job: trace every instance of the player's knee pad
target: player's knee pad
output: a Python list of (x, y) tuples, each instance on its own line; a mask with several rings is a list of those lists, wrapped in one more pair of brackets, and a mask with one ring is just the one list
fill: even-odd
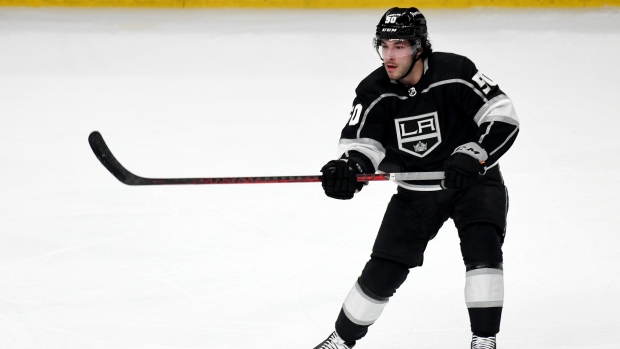
[(403, 264), (379, 258), (372, 258), (366, 265), (361, 275), (347, 296), (343, 305), (342, 310), (348, 319), (355, 324), (365, 326), (374, 323), (378, 318), (387, 304), (389, 299), (400, 285), (404, 282), (409, 271), (408, 267)]
[(367, 263), (358, 281), (361, 286), (371, 297), (380, 299), (391, 297), (406, 279), (409, 272), (409, 267), (405, 264), (381, 258), (373, 257)]
[(503, 235), (503, 231), (495, 225), (487, 223), (475, 223), (468, 225), (459, 232), (459, 236), (461, 241), (461, 250), (465, 265), (467, 266), (471, 264), (484, 262), (494, 264), (501, 264), (503, 261), (502, 251)]

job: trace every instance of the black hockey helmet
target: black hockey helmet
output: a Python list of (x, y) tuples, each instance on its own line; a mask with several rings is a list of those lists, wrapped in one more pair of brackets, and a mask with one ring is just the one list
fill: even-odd
[(373, 40), (373, 46), (378, 50), (381, 45), (381, 40), (408, 40), (417, 52), (422, 46), (422, 38), (428, 38), (426, 19), (422, 13), (416, 7), (404, 8), (395, 7), (388, 10), (382, 17), (376, 28), (375, 36)]

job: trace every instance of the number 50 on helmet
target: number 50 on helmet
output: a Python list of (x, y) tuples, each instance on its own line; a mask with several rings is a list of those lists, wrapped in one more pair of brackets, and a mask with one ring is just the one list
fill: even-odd
[(382, 59), (380, 49), (383, 40), (389, 40), (393, 41), (408, 40), (416, 53), (422, 49), (422, 58), (428, 57), (432, 51), (428, 36), (426, 19), (422, 13), (415, 7), (407, 8), (401, 8), (395, 7), (388, 10), (381, 18), (376, 28), (375, 36), (373, 39), (373, 46)]

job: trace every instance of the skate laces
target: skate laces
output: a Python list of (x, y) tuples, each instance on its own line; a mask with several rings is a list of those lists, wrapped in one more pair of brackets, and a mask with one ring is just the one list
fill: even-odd
[(344, 340), (341, 339), (336, 332), (333, 332), (328, 338), (318, 349), (349, 349), (349, 347), (345, 345)]
[(495, 349), (496, 347), (496, 339), (494, 336), (490, 337), (481, 337), (474, 335), (473, 335), (471, 348), (474, 349)]

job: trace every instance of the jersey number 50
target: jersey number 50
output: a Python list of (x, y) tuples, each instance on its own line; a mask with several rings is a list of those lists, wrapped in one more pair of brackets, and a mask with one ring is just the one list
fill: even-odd
[(350, 119), (349, 124), (349, 126), (353, 126), (359, 123), (360, 117), (362, 113), (362, 110), (363, 108), (361, 104), (356, 104), (353, 108)]
[(497, 84), (483, 74), (479, 72), (477, 72), (472, 78), (472, 79), (480, 88), (485, 95), (489, 93), (492, 88), (493, 87), (497, 86)]

